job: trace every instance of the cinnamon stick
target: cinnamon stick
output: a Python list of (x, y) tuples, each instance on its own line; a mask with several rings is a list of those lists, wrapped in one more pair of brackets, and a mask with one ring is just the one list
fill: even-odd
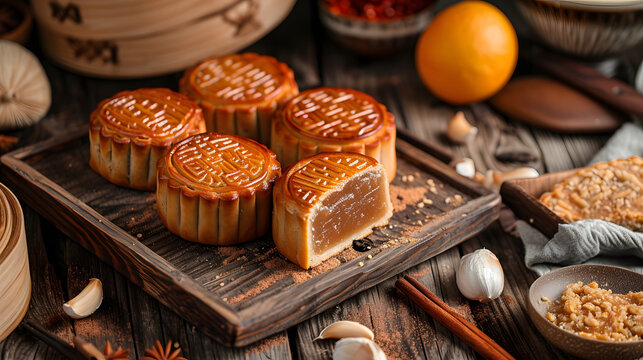
[(511, 355), (480, 330), (455, 311), (415, 279), (409, 276), (397, 280), (396, 287), (406, 294), (415, 303), (436, 320), (461, 339), (475, 351), (487, 360), (507, 360), (514, 359)]

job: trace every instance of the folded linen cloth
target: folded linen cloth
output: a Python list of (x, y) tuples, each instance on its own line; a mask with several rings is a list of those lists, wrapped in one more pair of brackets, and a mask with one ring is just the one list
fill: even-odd
[[(612, 223), (599, 220), (582, 220), (568, 224), (561, 224), (558, 231), (552, 239), (548, 239), (540, 232), (523, 221), (517, 221), (517, 228), (525, 248), (525, 263), (528, 268), (541, 275), (560, 267), (568, 265), (585, 263), (590, 264), (600, 264), (618, 266), (643, 274), (643, 233), (635, 232)], [(643, 156), (643, 128), (635, 123), (626, 123), (615, 133), (601, 150), (594, 157), (589, 164), (620, 158), (626, 158), (634, 155)]]

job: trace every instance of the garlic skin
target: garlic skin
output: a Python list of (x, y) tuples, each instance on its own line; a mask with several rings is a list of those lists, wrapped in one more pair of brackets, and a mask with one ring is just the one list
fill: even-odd
[(101, 305), (103, 298), (103, 292), (101, 280), (94, 278), (92, 278), (84, 289), (75, 297), (63, 305), (63, 309), (67, 315), (75, 319), (80, 319), (88, 316), (94, 313)]
[(456, 143), (465, 143), (470, 141), (474, 138), (478, 131), (478, 129), (470, 124), (466, 119), (463, 112), (459, 111), (451, 118), (448, 124), (447, 133), (447, 137), (452, 141)]
[(459, 290), (467, 299), (480, 301), (484, 303), (498, 298), (502, 293), (504, 286), (504, 275), (502, 267), (496, 256), (490, 251), (483, 248), (462, 257), (458, 266), (456, 273), (456, 282)]
[(354, 337), (366, 338), (370, 340), (374, 340), (374, 334), (369, 328), (359, 323), (351, 321), (338, 321), (323, 329), (317, 338), (312, 341), (327, 339), (356, 338)]
[(11, 41), (0, 40), (0, 130), (6, 130), (19, 128), (32, 125), (39, 121), (47, 112), (51, 103), (51, 88), (47, 77), (43, 68), (35, 55), (20, 45)]
[(364, 338), (343, 338), (336, 343), (333, 355), (333, 360), (387, 360), (386, 356), (379, 346), (371, 340)]

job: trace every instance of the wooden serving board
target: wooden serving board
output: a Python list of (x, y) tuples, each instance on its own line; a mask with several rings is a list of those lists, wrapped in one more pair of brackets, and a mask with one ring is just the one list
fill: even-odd
[(90, 170), (87, 129), (56, 138), (15, 151), (2, 157), (2, 170), (10, 185), (20, 198), (84, 247), (128, 277), (150, 294), (221, 343), (232, 346), (242, 346), (288, 328), (327, 309), (368, 288), (456, 245), (478, 233), (499, 217), (500, 196), (459, 175), (427, 152), (433, 153), (442, 160), (450, 160), (448, 155), (400, 134), (397, 144), (398, 170), (391, 189), (395, 211), (389, 225), (375, 230), (368, 238), (375, 244), (367, 253), (348, 249), (311, 270), (302, 270), (279, 255), (269, 237), (238, 246), (216, 247), (187, 242), (168, 232), (163, 226), (156, 211), (154, 194), (117, 187)]

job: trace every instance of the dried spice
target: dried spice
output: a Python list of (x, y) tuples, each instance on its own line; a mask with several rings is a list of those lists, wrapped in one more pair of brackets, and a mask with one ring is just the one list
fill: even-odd
[(361, 252), (365, 252), (372, 249), (373, 245), (372, 241), (368, 239), (360, 239), (358, 240), (354, 240), (353, 243), (352, 247), (357, 251)]
[(338, 15), (361, 18), (368, 20), (390, 20), (402, 18), (419, 12), (427, 8), (434, 3), (434, 0), (324, 0), (330, 11)]
[(177, 348), (172, 353), (172, 340), (168, 341), (165, 350), (158, 339), (153, 348), (145, 350), (145, 356), (140, 360), (187, 360), (186, 358), (179, 356), (181, 349)]
[(130, 350), (128, 349), (123, 349), (119, 346), (118, 349), (114, 350), (112, 346), (108, 340), (103, 351), (106, 360), (129, 360), (129, 356)]

